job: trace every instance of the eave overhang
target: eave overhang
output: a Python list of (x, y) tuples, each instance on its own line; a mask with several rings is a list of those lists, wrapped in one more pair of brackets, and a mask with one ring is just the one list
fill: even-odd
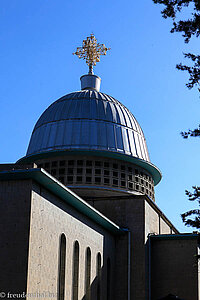
[(160, 181), (162, 177), (161, 171), (154, 165), (151, 163), (136, 157), (122, 153), (118, 153), (110, 151), (88, 150), (82, 150), (79, 149), (75, 150), (55, 150), (44, 152), (36, 153), (22, 158), (15, 163), (19, 164), (28, 163), (34, 162), (38, 160), (47, 158), (52, 157), (61, 156), (78, 155), (82, 155), (95, 156), (113, 158), (132, 163), (145, 169), (152, 175), (154, 181), (154, 185), (157, 185)]

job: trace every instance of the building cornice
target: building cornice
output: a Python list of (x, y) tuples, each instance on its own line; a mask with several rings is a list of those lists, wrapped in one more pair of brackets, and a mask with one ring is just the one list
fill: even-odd
[(20, 159), (15, 163), (18, 164), (25, 164), (34, 162), (38, 160), (43, 159), (61, 156), (80, 155), (85, 155), (110, 158), (117, 159), (131, 163), (132, 163), (143, 168), (149, 172), (152, 176), (154, 181), (154, 185), (157, 185), (160, 181), (162, 177), (161, 171), (154, 165), (151, 163), (137, 157), (136, 157), (122, 153), (117, 153), (113, 151), (87, 150), (81, 149), (83, 150), (55, 150), (37, 153), (27, 156), (24, 157)]

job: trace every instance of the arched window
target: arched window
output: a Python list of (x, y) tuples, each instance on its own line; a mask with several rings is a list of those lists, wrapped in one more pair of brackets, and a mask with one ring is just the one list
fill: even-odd
[(110, 300), (110, 294), (111, 286), (110, 288), (111, 280), (111, 267), (110, 258), (107, 258), (107, 300)]
[(85, 290), (86, 300), (90, 300), (91, 296), (90, 286), (91, 280), (91, 251), (89, 247), (86, 250), (86, 257), (85, 274)]
[(58, 300), (64, 300), (65, 294), (65, 278), (66, 260), (66, 238), (64, 234), (61, 234), (60, 238), (59, 253), (59, 258), (58, 275)]
[(101, 298), (101, 255), (99, 252), (97, 255), (96, 268), (97, 284), (97, 300), (100, 300)]
[(72, 300), (78, 300), (78, 293), (79, 277), (79, 244), (77, 240), (74, 244), (73, 261), (73, 275), (72, 292)]

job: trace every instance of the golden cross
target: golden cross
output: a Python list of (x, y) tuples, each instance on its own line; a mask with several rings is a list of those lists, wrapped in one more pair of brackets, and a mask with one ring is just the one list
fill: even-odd
[(86, 60), (86, 62), (89, 67), (89, 74), (93, 74), (93, 66), (95, 66), (97, 61), (98, 63), (100, 60), (100, 56), (102, 55), (106, 55), (106, 52), (111, 49), (110, 48), (106, 48), (104, 44), (101, 44), (97, 43), (97, 39), (95, 38), (94, 34), (91, 34), (90, 37), (88, 37), (84, 40), (83, 41), (82, 47), (77, 47), (76, 53), (75, 51), (73, 54), (73, 55), (77, 55), (81, 60), (81, 58)]

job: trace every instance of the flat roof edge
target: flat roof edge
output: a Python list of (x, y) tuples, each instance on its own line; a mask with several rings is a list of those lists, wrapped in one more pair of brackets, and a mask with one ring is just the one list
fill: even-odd
[[(128, 195), (120, 196), (112, 196), (108, 198), (111, 200), (115, 200), (119, 198), (122, 199), (132, 199), (133, 197), (136, 198), (142, 199), (148, 203), (163, 219), (176, 234), (179, 234), (179, 232), (169, 219), (166, 216), (157, 205), (150, 197), (146, 195), (132, 194), (126, 194)], [(99, 200), (103, 200), (107, 198), (105, 197), (100, 197), (96, 198), (94, 197), (90, 197), (91, 200), (94, 199), (98, 201)]]
[(155, 235), (157, 234), (153, 235), (149, 235), (150, 238), (152, 239), (156, 239), (160, 240), (158, 239), (166, 240), (173, 239), (177, 240), (182, 239), (197, 239), (199, 235), (198, 233), (182, 233), (178, 234), (167, 234)]
[(150, 199), (146, 194), (145, 197), (145, 198), (150, 205), (155, 208), (155, 209), (159, 214), (166, 222), (175, 232), (176, 234), (180, 234), (176, 227), (172, 224), (172, 223), (166, 216), (162, 211), (157, 205), (157, 204)]

